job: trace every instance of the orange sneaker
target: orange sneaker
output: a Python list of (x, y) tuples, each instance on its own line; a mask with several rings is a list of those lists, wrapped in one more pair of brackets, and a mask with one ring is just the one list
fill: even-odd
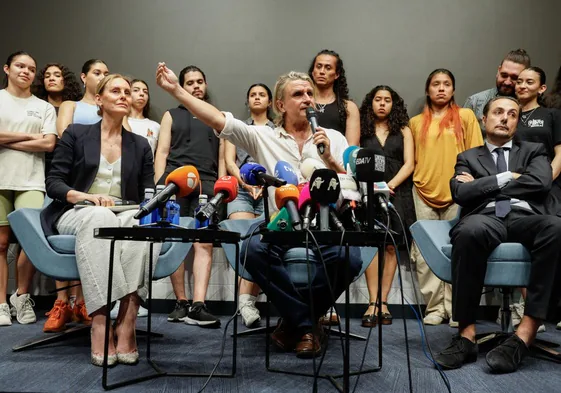
[(45, 314), (49, 317), (48, 318), (45, 323), (43, 329), (44, 332), (60, 332), (66, 329), (66, 323), (71, 322), (72, 318), (72, 311), (68, 304), (60, 300), (56, 300), (52, 309)]
[(80, 302), (75, 303), (74, 307), (72, 310), (72, 319), (74, 322), (83, 323), (87, 325), (89, 325), (92, 323), (92, 319), (88, 314), (84, 301), (80, 301)]

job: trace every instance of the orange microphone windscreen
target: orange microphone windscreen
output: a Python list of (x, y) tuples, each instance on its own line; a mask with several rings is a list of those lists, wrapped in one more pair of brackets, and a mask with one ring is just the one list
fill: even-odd
[(291, 200), (297, 203), (299, 198), (300, 192), (296, 186), (291, 184), (289, 184), (276, 188), (275, 195), (275, 202), (278, 209), (281, 209), (285, 205), (287, 201)]
[(165, 180), (165, 184), (174, 183), (179, 187), (179, 191), (177, 193), (177, 197), (186, 197), (198, 187), (199, 183), (199, 175), (198, 171), (195, 167), (191, 165), (187, 165), (176, 169), (169, 174)]

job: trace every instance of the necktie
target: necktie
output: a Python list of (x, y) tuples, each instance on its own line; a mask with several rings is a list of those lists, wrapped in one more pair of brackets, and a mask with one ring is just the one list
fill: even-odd
[[(496, 200), (495, 209), (495, 213), (497, 217), (501, 218), (505, 217), (511, 211), (510, 198), (500, 199)], [(507, 166), (506, 162), (503, 148), (498, 148), (494, 150), (497, 154), (497, 162), (496, 164), (498, 173), (507, 172)]]

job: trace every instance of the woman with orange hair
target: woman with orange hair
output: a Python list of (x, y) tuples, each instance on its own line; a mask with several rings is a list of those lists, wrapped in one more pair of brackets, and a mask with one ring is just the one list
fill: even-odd
[[(414, 189), (413, 196), (417, 219), (450, 220), (456, 216), (457, 206), (452, 199), (449, 182), (453, 176), (457, 155), (466, 150), (483, 144), (480, 127), (476, 117), (472, 110), (459, 107), (454, 101), (455, 79), (452, 73), (446, 69), (437, 69), (428, 76), (425, 84), (426, 104), (422, 113), (412, 118), (410, 123), (415, 145), (415, 169), (413, 175)], [(412, 251), (412, 258), (416, 265), (420, 287), (426, 303), (424, 323), (428, 325), (437, 325), (449, 318), (451, 327), (456, 325), (452, 320), (452, 297), (451, 286), (443, 282), (432, 273), (415, 244)]]

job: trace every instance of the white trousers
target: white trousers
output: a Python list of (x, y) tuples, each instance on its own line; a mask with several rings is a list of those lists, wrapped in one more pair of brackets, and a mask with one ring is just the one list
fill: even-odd
[[(107, 227), (131, 227), (139, 222), (133, 218), (136, 210), (127, 211), (116, 214), (103, 207), (87, 207), (79, 209), (70, 209), (61, 216), (56, 225), (57, 229), (61, 235), (76, 235), (76, 259), (86, 305), (89, 315), (106, 305), (107, 297), (110, 250), (110, 240), (94, 238), (94, 228)], [(112, 301), (118, 300), (130, 294), (138, 291), (138, 295), (145, 301), (148, 293), (149, 242), (129, 241), (115, 241), (112, 292)], [(153, 247), (153, 267), (155, 267), (161, 248), (161, 243), (155, 243)]]

